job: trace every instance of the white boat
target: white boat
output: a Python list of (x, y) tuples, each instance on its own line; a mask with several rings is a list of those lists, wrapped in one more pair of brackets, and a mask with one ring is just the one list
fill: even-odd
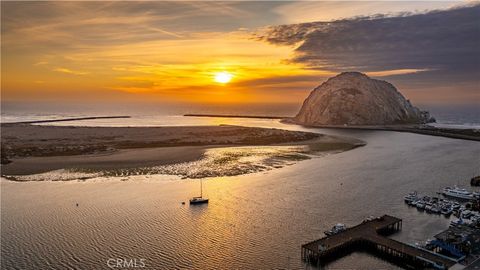
[(418, 208), (416, 209), (423, 210), (425, 209), (425, 202), (421, 200), (417, 202), (415, 206)]
[(450, 226), (456, 226), (464, 224), (464, 220), (463, 222), (462, 218), (458, 218), (460, 219), (455, 219), (450, 222)]
[(473, 215), (472, 211), (468, 210), (464, 210), (463, 212), (462, 210), (460, 217), (463, 219), (468, 219)]
[(375, 217), (371, 215), (370, 216), (363, 220), (362, 223), (370, 222), (371, 221), (375, 220)]
[(404, 197), (404, 201), (408, 204), (412, 203), (414, 201), (418, 200), (417, 193), (417, 191), (416, 193), (415, 191), (410, 193)]
[(446, 216), (447, 216), (451, 215), (453, 211), (452, 208), (447, 206), (448, 207), (444, 207), (441, 209), (441, 213)]
[(455, 202), (454, 202), (452, 206), (453, 211), (454, 210), (456, 210), (460, 209), (461, 205), (459, 203)]
[(446, 196), (457, 198), (470, 200), (474, 198), (474, 195), (470, 192), (463, 188), (460, 188), (456, 186), (454, 187), (445, 187), (443, 190), (442, 194), (443, 194)]
[(323, 232), (328, 236), (330, 236), (341, 232), (346, 230), (347, 228), (345, 224), (339, 223), (334, 226), (333, 227), (331, 230)]
[(196, 197), (194, 197), (189, 200), (191, 205), (200, 204), (208, 203), (208, 198), (203, 198), (203, 190), (202, 185), (202, 181), (200, 178), (200, 196)]
[(438, 206), (439, 205), (436, 204), (432, 205), (432, 206), (430, 210), (432, 213), (436, 213), (437, 214), (441, 213), (441, 211)]

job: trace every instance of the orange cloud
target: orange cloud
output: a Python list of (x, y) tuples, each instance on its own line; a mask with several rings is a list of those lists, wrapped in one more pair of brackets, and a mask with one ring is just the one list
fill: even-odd
[(76, 71), (66, 68), (57, 68), (53, 69), (53, 70), (58, 72), (70, 74), (75, 75), (86, 75), (90, 73), (81, 71)]

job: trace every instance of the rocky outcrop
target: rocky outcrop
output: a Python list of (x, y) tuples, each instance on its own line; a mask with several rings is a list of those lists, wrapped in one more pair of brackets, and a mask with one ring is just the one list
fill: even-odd
[(298, 114), (292, 119), (294, 123), (309, 125), (379, 125), (402, 124), (419, 124), (434, 121), (426, 111), (422, 111), (415, 107), (407, 100), (402, 95), (393, 85), (388, 82), (369, 78), (367, 75), (357, 72), (345, 72), (331, 78), (313, 90), (304, 102), (302, 107)]

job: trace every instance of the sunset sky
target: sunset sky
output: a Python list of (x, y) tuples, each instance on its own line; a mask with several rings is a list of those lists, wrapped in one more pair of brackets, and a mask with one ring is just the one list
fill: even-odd
[(477, 2), (394, 2), (390, 1), (376, 2), (272, 2), (59, 2), (1, 2), (2, 59), (2, 102), (30, 102), (51, 101), (74, 102), (105, 101), (209, 103), (301, 103), (311, 90), (329, 77), (343, 71), (363, 71), (374, 77), (390, 81), (409, 99), (419, 104), (459, 104), (480, 102), (480, 7)]

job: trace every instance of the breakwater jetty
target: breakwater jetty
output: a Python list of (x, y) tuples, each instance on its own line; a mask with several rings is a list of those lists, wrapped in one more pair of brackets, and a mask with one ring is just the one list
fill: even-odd
[(56, 122), (77, 121), (86, 120), (107, 119), (113, 119), (126, 118), (130, 118), (130, 116), (95, 116), (93, 117), (86, 117), (66, 118), (55, 119), (41, 120), (26, 121), (14, 122), (6, 122), (1, 124), (4, 125), (25, 124), (50, 123), (51, 122)]
[(248, 118), (267, 119), (281, 119), (288, 118), (284, 116), (280, 116), (256, 115), (233, 115), (215, 114), (185, 114), (182, 116), (191, 117), (210, 117), (229, 118)]
[(302, 245), (302, 260), (317, 265), (325, 264), (355, 251), (365, 251), (404, 267), (418, 269), (432, 268), (437, 269), (447, 269), (454, 265), (456, 261), (423, 249), (388, 238), (387, 236), (399, 231), (402, 229), (402, 220), (393, 216), (385, 215), (383, 216), (367, 220), (360, 224), (333, 235), (328, 236)]

